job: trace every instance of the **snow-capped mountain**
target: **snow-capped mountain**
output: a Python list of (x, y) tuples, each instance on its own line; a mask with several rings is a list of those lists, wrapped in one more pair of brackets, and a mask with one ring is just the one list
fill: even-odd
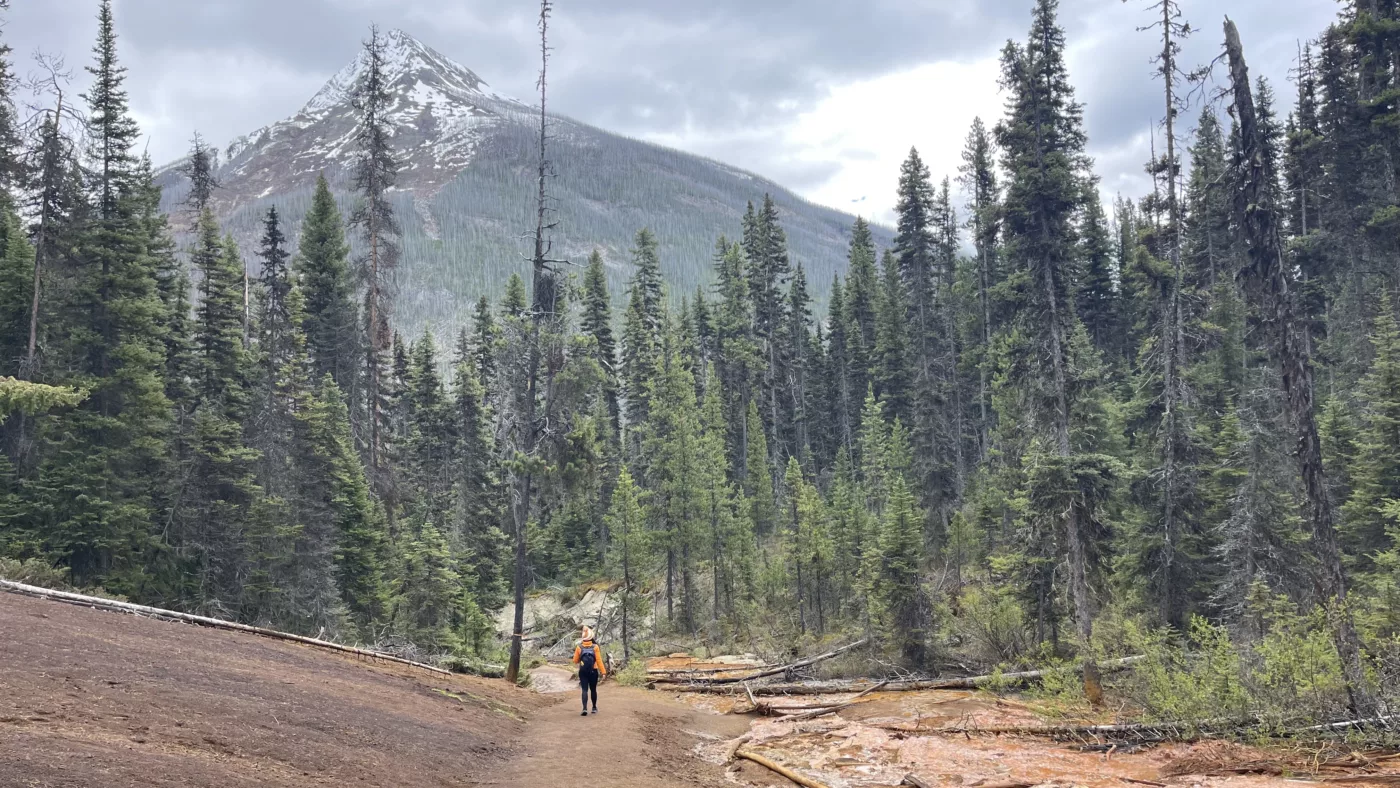
[[(391, 98), (389, 116), (400, 167), (394, 196), (405, 235), (399, 313), (413, 323), (426, 322), (445, 332), (465, 317), (467, 306), (484, 292), (496, 298), (511, 271), (523, 270), (521, 233), (533, 223), (533, 176), (538, 108), (491, 91), (480, 76), (400, 30), (387, 34), (386, 70)], [(626, 260), (634, 232), (649, 226), (659, 238), (665, 271), (674, 293), (688, 293), (709, 280), (717, 237), (738, 237), (744, 205), (772, 193), (782, 212), (794, 259), (806, 266), (809, 279), (820, 296), (844, 262), (852, 217), (806, 202), (772, 182), (713, 161), (609, 133), (565, 118), (550, 116), (552, 193), (557, 199), (559, 227), (554, 248), (581, 262), (594, 247), (605, 253), (616, 294), (631, 272)], [(262, 215), (274, 204), (294, 231), (304, 213), (317, 175), (325, 173), (348, 211), (352, 203), (348, 179), (357, 148), (354, 92), (367, 70), (364, 52), (333, 77), (293, 116), (233, 140), (221, 155), (214, 206), (221, 221), (242, 243), (245, 255), (252, 258)], [(158, 177), (176, 229), (186, 228), (190, 217), (179, 209), (189, 188), (176, 163), (163, 168)], [(877, 228), (877, 240), (888, 241), (888, 233)]]
[[(433, 50), (401, 30), (393, 30), (386, 36), (385, 73), (393, 102), (388, 113), (401, 166), (399, 189), (429, 192), (454, 178), (471, 160), (485, 128), (509, 117), (529, 116), (531, 107), (486, 90), (486, 85), (474, 72)], [(220, 175), (230, 201), (254, 194), (261, 198), (312, 181), (320, 172), (335, 173), (351, 160), (356, 148), (356, 114), (352, 95), (367, 71), (367, 56), (363, 51), (336, 75), (293, 117), (237, 138), (228, 146)]]

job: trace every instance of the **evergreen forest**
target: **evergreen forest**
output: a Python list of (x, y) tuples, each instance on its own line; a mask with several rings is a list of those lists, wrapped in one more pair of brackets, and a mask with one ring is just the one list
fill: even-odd
[[(212, 152), (197, 140), (185, 167), (192, 187), (178, 206), (195, 230), (176, 243), (128, 104), (110, 0), (101, 0), (87, 92), (70, 97), (55, 78), (46, 107), (25, 118), (10, 52), (0, 63), (0, 574), (378, 648), (503, 661), (495, 615), (532, 590), (607, 587), (624, 621), (615, 650), (630, 658), (679, 642), (774, 655), (868, 637), (862, 664), (920, 674), (1041, 667), (1064, 671), (1063, 692), (1098, 702), (1102, 662), (1143, 654), (1128, 681), (1144, 705), (1163, 717), (1376, 715), (1400, 699), (1400, 1), (1348, 0), (1302, 52), (1289, 90), (1252, 78), (1232, 24), (1209, 91), (1194, 87), (1203, 73), (1179, 58), (1184, 36), (1217, 36), (1216, 21), (1187, 24), (1173, 0), (1141, 2), (1151, 23), (1135, 34), (1155, 51), (1162, 124), (1144, 162), (1153, 190), (1104, 202), (1094, 170), (1054, 0), (1031, 0), (1026, 38), (1007, 42), (1000, 59), (1005, 113), (970, 127), (958, 172), (932, 173), (913, 149), (897, 174), (897, 227), (887, 249), (857, 220), (843, 273), (817, 284), (789, 253), (782, 214), (771, 199), (750, 204), (730, 236), (713, 239), (713, 277), (690, 292), (667, 292), (655, 228), (636, 227), (629, 279), (620, 293), (602, 258), (550, 261), (543, 162), (533, 272), (518, 263), (502, 292), (482, 292), (454, 341), (404, 333), (393, 282), (403, 258), (393, 137), (384, 131), (385, 89), (372, 66), (360, 87), (353, 204), (342, 208), (323, 179), (295, 227), (269, 206), (255, 248), (240, 248), (211, 212)], [(373, 66), (382, 37), (365, 42)]]

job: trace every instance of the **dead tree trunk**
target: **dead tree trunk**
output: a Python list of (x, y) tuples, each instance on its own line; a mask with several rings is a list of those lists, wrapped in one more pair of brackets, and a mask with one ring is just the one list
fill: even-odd
[(1238, 216), (1248, 249), (1248, 262), (1238, 275), (1271, 337), (1273, 354), (1280, 368), (1290, 419), (1297, 433), (1296, 458), (1307, 496), (1312, 545), (1321, 565), (1316, 580), (1318, 596), (1330, 608), (1334, 642), (1342, 663), (1351, 705), (1358, 717), (1373, 717), (1377, 706), (1364, 670), (1360, 639), (1347, 603), (1347, 589), (1322, 459), (1315, 413), (1313, 376), (1310, 355), (1294, 311), (1278, 223), (1277, 206), (1273, 205), (1267, 187), (1274, 175), (1266, 164), (1264, 132), (1260, 129), (1238, 30), (1227, 17), (1224, 26), (1236, 118), (1239, 125), (1243, 182), (1236, 196)]
[[(551, 266), (549, 232), (556, 225), (550, 221), (546, 184), (548, 176), (546, 86), (548, 55), (547, 32), (552, 0), (541, 0), (538, 23), (541, 45), (541, 69), (538, 83), (540, 99), (537, 175), (537, 225), (533, 232), (534, 250), (532, 258), (533, 303), (530, 320), (526, 388), (523, 400), (524, 411), (520, 416), (521, 452), (525, 458), (525, 469), (516, 472), (512, 502), (515, 568), (513, 578), (514, 617), (509, 659), (505, 678), (514, 684), (518, 679), (522, 648), (525, 592), (528, 554), (526, 536), (534, 492), (535, 461), (544, 435), (543, 421), (548, 421), (551, 409), (554, 376), (558, 369), (554, 352), (545, 353), (544, 343), (552, 340), (546, 333), (552, 333), (557, 304), (555, 275)], [(544, 390), (545, 406), (542, 420), (539, 407), (542, 386)]]

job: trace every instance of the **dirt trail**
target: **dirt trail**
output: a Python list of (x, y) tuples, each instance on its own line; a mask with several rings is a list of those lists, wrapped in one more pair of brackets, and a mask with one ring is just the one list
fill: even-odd
[(533, 673), (535, 686), (556, 691), (546, 696), (552, 704), (534, 714), (518, 745), (518, 754), (495, 781), (483, 781), (483, 785), (534, 787), (585, 784), (623, 788), (665, 788), (669, 786), (727, 786), (723, 767), (701, 759), (695, 752), (696, 745), (718, 749), (721, 741), (743, 733), (750, 727), (747, 719), (719, 716), (698, 710), (655, 693), (604, 682), (599, 689), (599, 714), (581, 718), (578, 688), (566, 670), (548, 666)]
[(132, 788), (136, 786), (281, 787), (300, 786), (506, 786), (545, 788), (582, 781), (621, 788), (725, 785), (724, 768), (695, 756), (697, 744), (719, 751), (723, 741), (748, 729), (748, 720), (705, 713), (660, 695), (605, 682), (600, 689), (600, 715), (579, 717), (577, 687), (567, 670), (546, 667), (536, 675), (536, 686), (557, 693), (542, 694), (470, 677), (444, 676), (390, 663), (370, 663), (327, 651), (236, 633), (199, 628), (0, 593), (0, 788)]

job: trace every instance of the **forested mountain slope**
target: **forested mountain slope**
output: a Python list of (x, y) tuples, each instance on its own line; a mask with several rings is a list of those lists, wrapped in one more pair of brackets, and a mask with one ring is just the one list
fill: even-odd
[[(477, 75), (399, 30), (387, 34), (386, 72), (392, 103), (388, 116), (401, 169), (393, 199), (404, 234), (399, 302), (411, 333), (428, 321), (448, 336), (479, 295), (500, 293), (511, 272), (524, 272), (527, 249), (520, 233), (533, 222), (533, 194), (528, 186), (536, 167), (538, 109), (490, 92)], [(629, 255), (635, 231), (647, 226), (657, 235), (664, 276), (676, 296), (708, 282), (718, 235), (738, 236), (744, 205), (771, 192), (782, 214), (794, 258), (805, 266), (817, 292), (824, 294), (837, 270), (843, 270), (853, 217), (807, 202), (770, 181), (704, 158), (613, 134), (560, 116), (551, 118), (552, 194), (559, 224), (555, 255), (581, 264), (595, 247), (602, 250), (612, 286), (618, 290), (631, 274)], [(267, 207), (276, 205), (290, 228), (296, 228), (309, 207), (316, 176), (325, 173), (347, 215), (352, 207), (349, 166), (355, 150), (356, 114), (351, 96), (366, 67), (363, 53), (324, 86), (297, 115), (241, 137), (227, 148), (215, 175), (221, 183), (212, 200), (218, 220), (247, 249), (254, 248)], [(187, 227), (193, 218), (180, 213), (190, 185), (179, 162), (160, 169), (156, 181), (163, 189), (162, 209), (174, 213), (176, 228)], [(879, 240), (887, 242), (890, 234), (878, 227)]]

